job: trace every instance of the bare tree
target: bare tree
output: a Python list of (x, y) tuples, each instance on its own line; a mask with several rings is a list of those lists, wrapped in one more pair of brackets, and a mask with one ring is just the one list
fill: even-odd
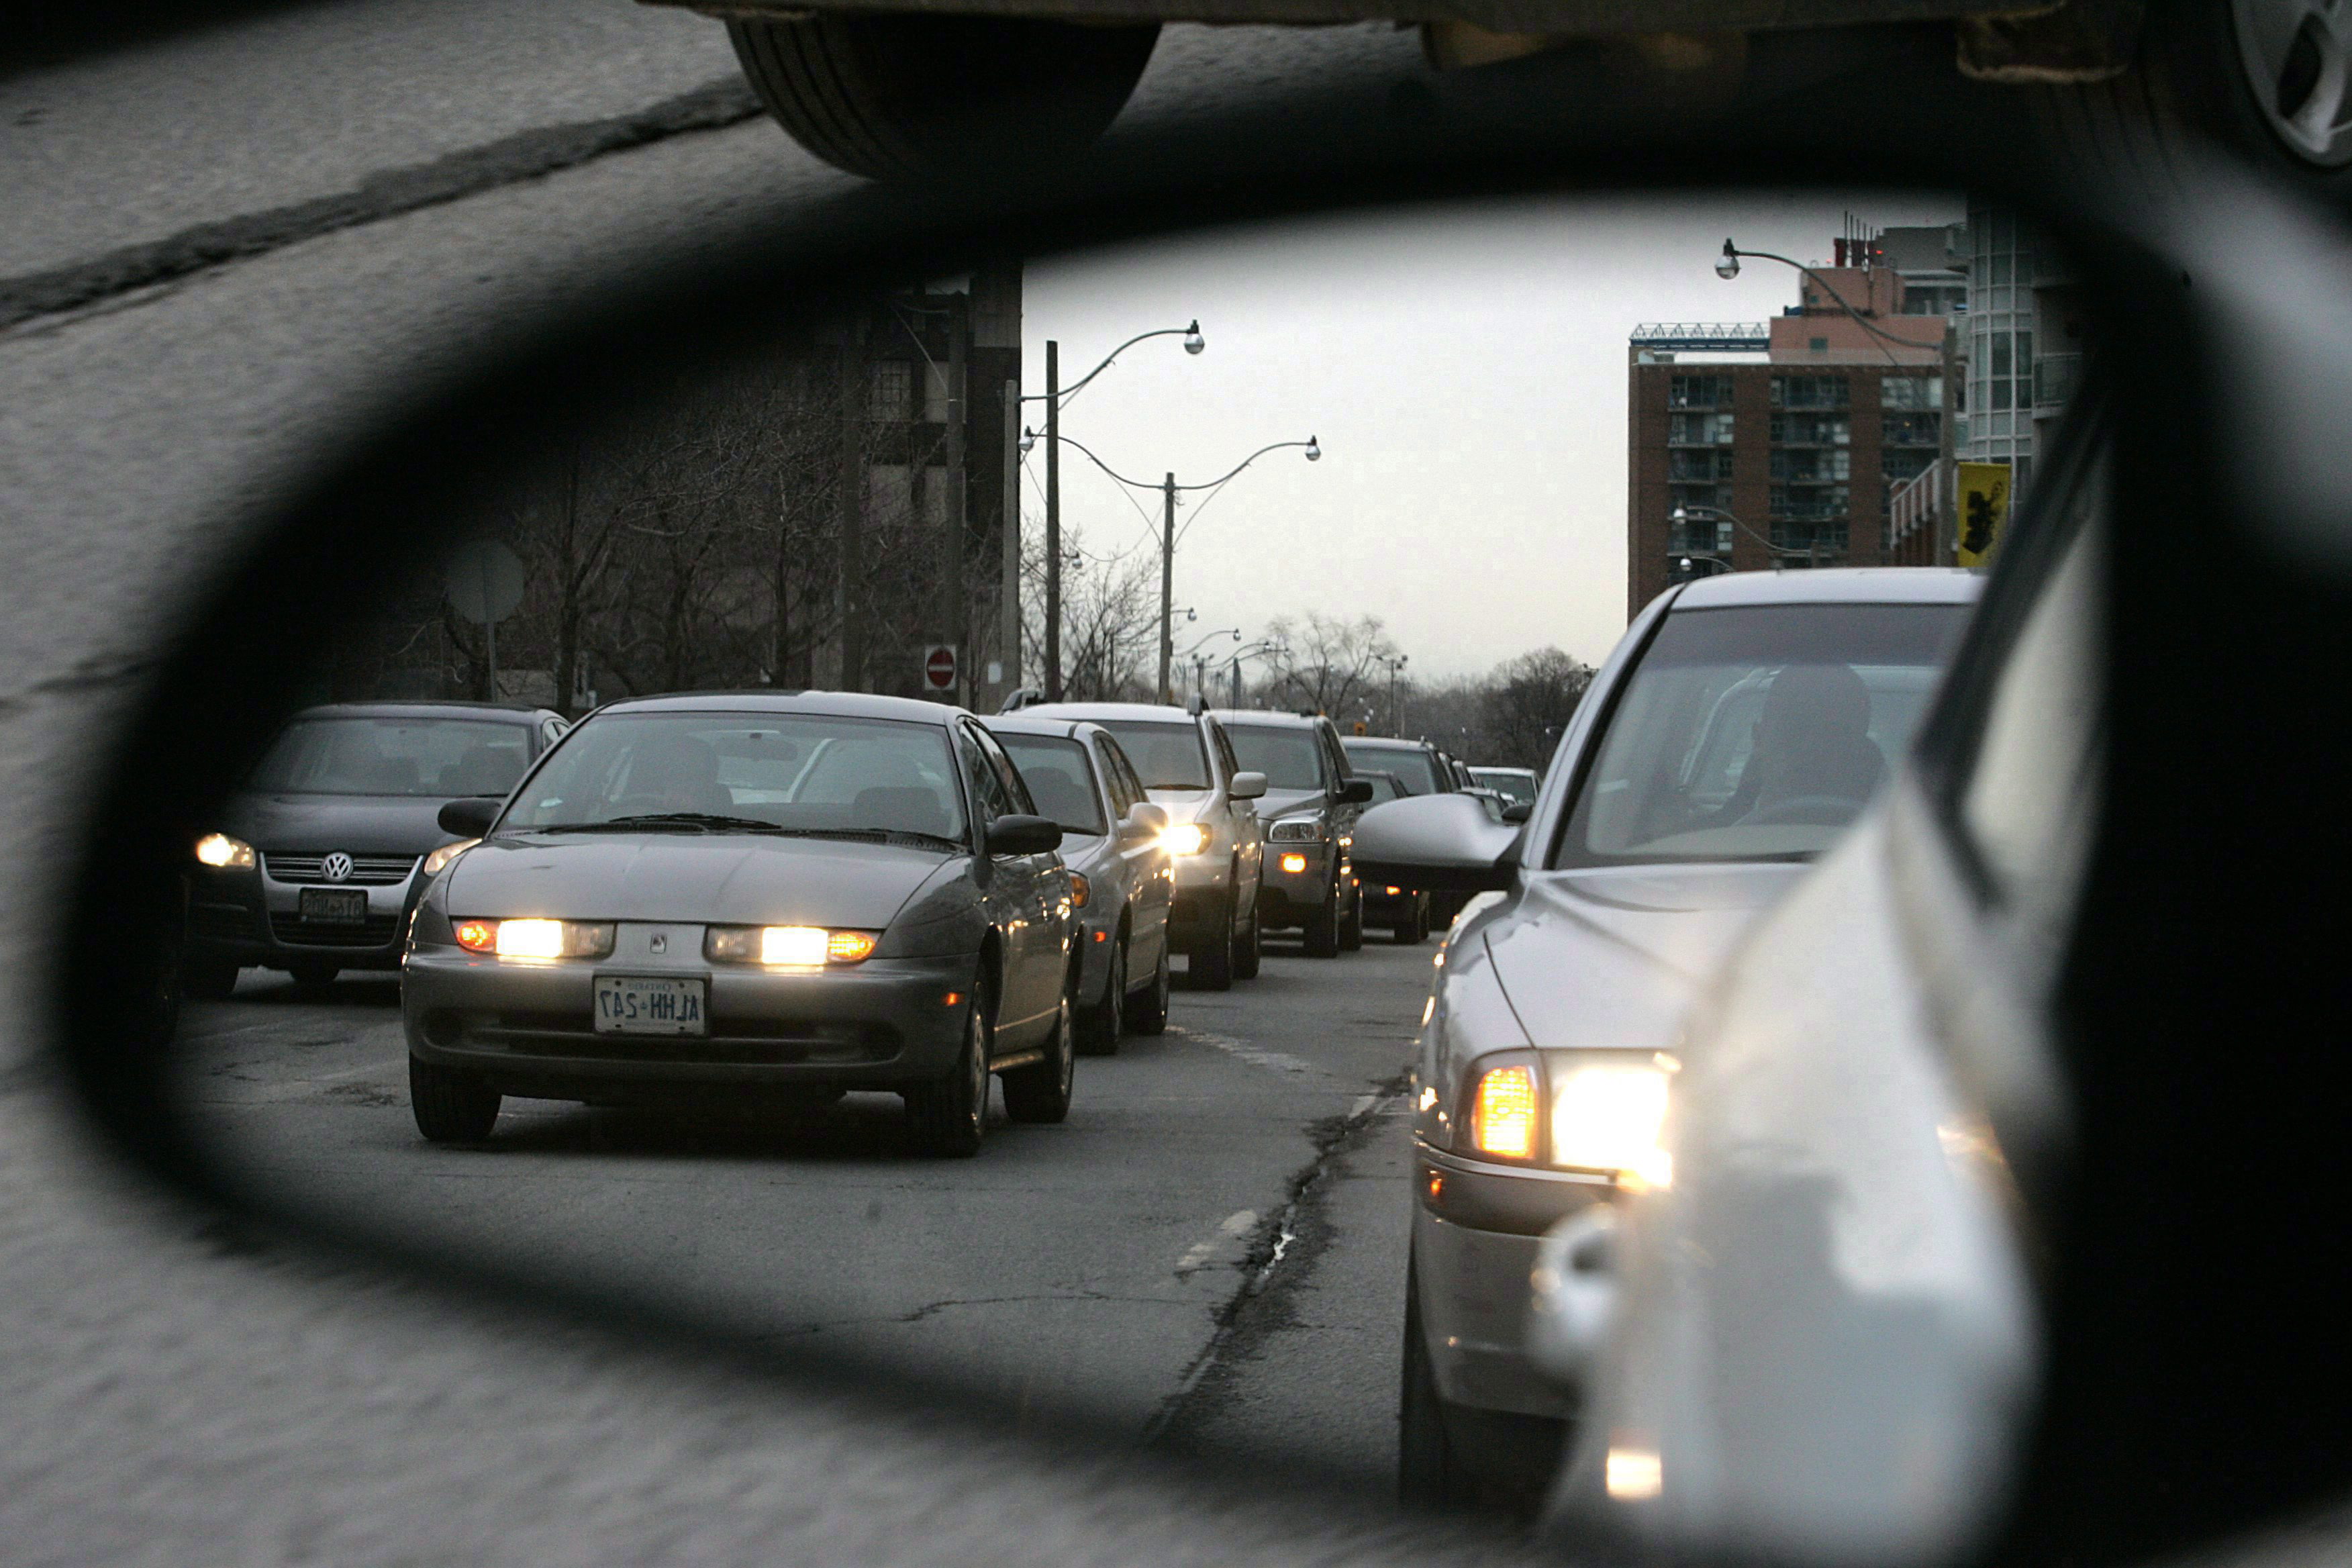
[[(1158, 584), (1153, 561), (1141, 553), (1106, 558), (1086, 552), (1082, 531), (1066, 521), (1062, 529), (1066, 560), (1062, 584), (1064, 692), (1069, 700), (1150, 700), (1158, 642)], [(1024, 664), (1042, 670), (1045, 654), (1044, 619), (1045, 562), (1043, 524), (1024, 529)]]
[(1499, 764), (1544, 769), (1596, 671), (1555, 647), (1526, 653), (1498, 667), (1490, 678), (1481, 704), (1486, 746), (1486, 759)]
[(1310, 611), (1300, 616), (1280, 616), (1267, 623), (1266, 638), (1284, 650), (1270, 657), (1271, 673), (1265, 690), (1280, 704), (1332, 715), (1351, 714), (1366, 694), (1381, 661), (1397, 657), (1397, 646), (1386, 637), (1381, 620), (1370, 615), (1348, 620)]

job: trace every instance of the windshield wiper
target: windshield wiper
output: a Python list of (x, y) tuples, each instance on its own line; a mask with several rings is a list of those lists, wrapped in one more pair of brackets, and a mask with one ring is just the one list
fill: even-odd
[(628, 815), (597, 822), (566, 823), (530, 827), (528, 831), (548, 833), (625, 831), (752, 832), (780, 834), (792, 831), (761, 819), (693, 812)]
[(839, 828), (810, 828), (791, 830), (795, 836), (872, 842), (886, 842), (912, 839), (929, 845), (942, 846), (952, 851), (961, 852), (968, 847), (961, 840), (920, 830), (875, 827), (843, 827)]

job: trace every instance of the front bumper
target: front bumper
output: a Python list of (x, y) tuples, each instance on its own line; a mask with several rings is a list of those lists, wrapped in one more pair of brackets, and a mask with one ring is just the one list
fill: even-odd
[(239, 966), (285, 969), (296, 963), (325, 962), (344, 969), (387, 971), (399, 970), (406, 931), (422, 880), (415, 868), (401, 882), (364, 886), (368, 907), (364, 921), (356, 925), (321, 925), (300, 918), (300, 893), (304, 886), (329, 887), (325, 882), (303, 884), (266, 877), (260, 869), (197, 868), (190, 878), (187, 952), (195, 958), (232, 958)]
[(1475, 1409), (1565, 1419), (1577, 1412), (1578, 1394), (1537, 1366), (1525, 1350), (1531, 1274), (1541, 1235), (1559, 1221), (1610, 1196), (1613, 1186), (1606, 1176), (1510, 1168), (1470, 1160), (1416, 1145), (1412, 1244), (1421, 1319), (1440, 1393), (1448, 1402)]
[[(446, 947), (412, 952), (404, 966), (403, 1018), (410, 1053), (419, 1060), (477, 1073), (502, 1092), (521, 1097), (620, 1103), (701, 1092), (817, 1088), (897, 1089), (946, 1074), (959, 1056), (976, 966), (971, 956), (877, 960), (812, 973), (691, 963), (664, 963), (628, 960), (538, 962), (502, 960)], [(594, 978), (599, 973), (706, 980), (709, 1034), (697, 1037), (598, 1033), (593, 1021)], [(699, 929), (680, 947), (699, 955)]]

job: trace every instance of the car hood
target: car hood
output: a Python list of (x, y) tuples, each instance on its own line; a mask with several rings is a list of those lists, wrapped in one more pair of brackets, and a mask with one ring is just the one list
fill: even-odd
[(1486, 928), (1495, 973), (1531, 1043), (1543, 1047), (1669, 1047), (1676, 1023), (1696, 990), (1754, 920), (1810, 868), (1801, 863), (1763, 865), (1644, 868), (1542, 874), (1529, 879), (1515, 910)]
[(1270, 789), (1253, 805), (1261, 819), (1269, 823), (1283, 816), (1316, 809), (1325, 804), (1325, 793), (1319, 790)]
[(814, 924), (882, 930), (945, 861), (962, 858), (949, 852), (897, 845), (730, 835), (598, 834), (500, 837), (466, 853), (452, 868), (444, 900), (456, 918), (556, 917), (688, 923)]
[(264, 853), (326, 853), (339, 850), (354, 854), (421, 856), (455, 837), (439, 827), (436, 816), (450, 796), (386, 796), (246, 793), (233, 796), (223, 815), (222, 831), (253, 845)]

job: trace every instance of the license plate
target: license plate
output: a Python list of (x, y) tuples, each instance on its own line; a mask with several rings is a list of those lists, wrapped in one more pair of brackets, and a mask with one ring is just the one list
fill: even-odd
[(299, 894), (299, 914), (303, 922), (315, 924), (360, 925), (365, 922), (368, 911), (368, 895), (363, 889), (320, 889), (305, 888)]
[(707, 1035), (704, 980), (646, 978), (599, 975), (594, 981), (595, 1025), (596, 1032), (665, 1035)]

